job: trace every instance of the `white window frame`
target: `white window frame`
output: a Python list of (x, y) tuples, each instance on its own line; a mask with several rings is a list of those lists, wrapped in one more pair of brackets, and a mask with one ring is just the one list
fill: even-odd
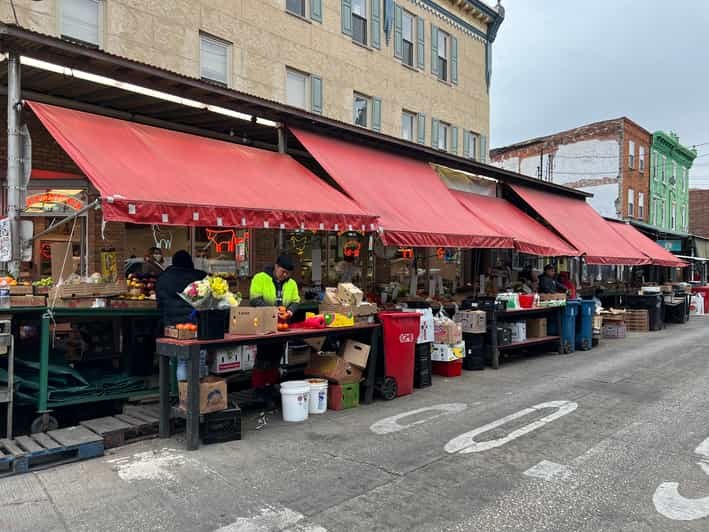
[[(354, 92), (353, 97), (353, 124), (365, 128), (370, 129), (372, 126), (372, 98), (368, 96), (358, 92)], [(366, 123), (365, 125), (357, 124), (355, 115), (354, 114), (356, 109), (355, 104), (358, 98), (363, 100), (366, 102), (365, 119)]]
[(676, 230), (676, 203), (672, 203), (671, 218), (671, 228), (672, 230)]
[[(417, 44), (416, 40), (417, 36), (416, 35), (417, 27), (416, 16), (402, 8), (402, 55), (401, 62), (410, 67), (415, 67), (416, 63), (416, 48)], [(405, 30), (407, 17), (411, 22), (411, 29), (410, 40), (405, 39)], [(410, 63), (406, 60), (405, 43), (410, 43), (411, 47), (411, 61)]]
[(97, 42), (89, 42), (74, 36), (68, 35), (64, 33), (64, 22), (63, 13), (66, 0), (58, 0), (57, 11), (57, 33), (64, 39), (82, 43), (98, 47), (102, 47), (104, 30), (105, 4), (105, 0), (83, 0), (87, 2), (92, 1), (98, 4), (97, 37)]
[[(224, 86), (229, 87), (231, 80), (231, 71), (232, 53), (233, 43), (207, 33), (200, 31), (199, 35), (200, 49), (200, 78), (204, 80)], [(225, 76), (226, 80), (224, 81), (205, 76), (203, 72), (203, 66), (202, 55), (203, 51), (202, 46), (203, 41), (211, 44), (223, 47), (226, 51), (226, 69)]]
[(637, 207), (638, 217), (640, 220), (644, 220), (644, 195), (643, 191), (638, 193), (638, 198)]
[(652, 174), (653, 178), (657, 179), (657, 178), (660, 174), (658, 166), (659, 166), (659, 154), (655, 151), (653, 151), (653, 160), (651, 164), (652, 164)]
[(634, 191), (631, 187), (628, 190), (628, 216), (630, 217), (634, 217), (634, 208), (635, 202), (634, 195)]
[(468, 143), (470, 148), (469, 158), (473, 160), (477, 160), (478, 153), (479, 147), (480, 149), (479, 142), (479, 135), (471, 131), (466, 131), (465, 134), (467, 134), (469, 139)]
[(645, 147), (640, 145), (639, 150), (639, 159), (638, 164), (639, 170), (642, 174), (643, 173), (645, 169)]
[(662, 157), (661, 175), (663, 183), (667, 183), (667, 167), (666, 169), (667, 163), (667, 158), (664, 154)]
[(677, 165), (675, 161), (672, 161), (672, 165), (671, 167), (672, 169), (671, 174), (671, 178), (673, 178), (675, 182), (675, 185), (677, 185)]
[[(406, 110), (402, 110), (401, 127), (401, 138), (408, 141), (412, 142), (416, 142), (417, 130), (417, 114)], [(404, 123), (405, 119), (409, 119), (411, 124), (411, 134), (410, 138), (407, 138), (404, 133)]]
[(634, 169), (635, 164), (635, 145), (634, 141), (630, 140), (628, 144), (628, 165), (629, 169)]
[(450, 145), (449, 141), (449, 137), (451, 129), (451, 125), (446, 122), (440, 121), (438, 123), (438, 144), (437, 148), (443, 151), (448, 151)]
[(288, 8), (288, 1), (290, 0), (285, 0), (285, 8), (286, 12), (287, 12), (301, 18), (306, 18), (309, 0), (296, 0), (300, 2), (301, 2), (303, 9), (303, 13), (298, 13)]
[[(286, 104), (309, 111), (311, 107), (312, 99), (311, 76), (307, 73), (290, 67), (286, 67), (286, 99), (285, 97)], [(293, 79), (301, 77), (304, 85), (303, 90), (304, 106), (293, 103), (289, 100), (289, 80), (293, 78)]]
[[(351, 14), (352, 40), (357, 43), (367, 46), (369, 45), (369, 16), (367, 7), (368, 0), (361, 0), (362, 11), (363, 12), (355, 12), (355, 2), (360, 0), (353, 0), (351, 4)], [(355, 17), (364, 20), (364, 40), (362, 41), (355, 39)]]
[[(450, 64), (451, 60), (450, 55), (451, 38), (450, 34), (444, 31), (439, 28), (437, 32), (437, 61), (441, 60), (445, 60), (445, 68), (441, 68), (440, 61), (438, 64), (438, 73), (437, 75), (439, 79), (446, 82), (450, 82), (450, 72), (451, 66)], [(441, 40), (443, 39), (444, 46), (441, 46)]]

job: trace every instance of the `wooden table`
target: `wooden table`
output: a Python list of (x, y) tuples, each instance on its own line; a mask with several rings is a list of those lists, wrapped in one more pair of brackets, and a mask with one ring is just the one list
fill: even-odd
[(161, 438), (169, 437), (169, 422), (172, 411), (169, 398), (170, 382), (169, 358), (187, 360), (187, 391), (188, 399), (187, 410), (183, 413), (177, 409), (173, 412), (186, 418), (186, 449), (191, 450), (199, 448), (199, 356), (201, 348), (228, 345), (263, 345), (282, 344), (289, 340), (319, 337), (336, 338), (346, 337), (359, 339), (371, 345), (366, 371), (367, 376), (363, 383), (364, 391), (362, 403), (367, 404), (372, 402), (379, 355), (379, 339), (381, 328), (380, 324), (362, 324), (349, 327), (318, 329), (295, 329), (264, 335), (240, 335), (226, 334), (224, 338), (215, 340), (179, 340), (171, 338), (158, 338), (156, 344), (157, 353), (160, 357), (160, 425), (159, 434)]

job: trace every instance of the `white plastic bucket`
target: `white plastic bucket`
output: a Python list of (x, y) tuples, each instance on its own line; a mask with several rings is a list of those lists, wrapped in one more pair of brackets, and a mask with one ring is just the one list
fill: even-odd
[(309, 379), (308, 382), (310, 387), (309, 408), (309, 414), (322, 414), (326, 412), (327, 406), (328, 380), (324, 379)]
[(280, 383), (280, 391), (282, 399), (282, 408), (284, 421), (289, 422), (299, 422), (308, 419), (309, 407), (310, 384), (306, 381), (289, 381)]

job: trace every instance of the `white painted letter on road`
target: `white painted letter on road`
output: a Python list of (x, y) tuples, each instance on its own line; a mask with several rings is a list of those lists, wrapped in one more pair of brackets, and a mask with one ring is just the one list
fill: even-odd
[[(566, 401), (552, 401), (535, 405), (512, 414), (473, 430), (460, 435), (448, 442), (444, 448), (446, 452), (464, 454), (481, 452), (501, 446), (519, 437), (538, 429), (551, 422), (576, 410), (578, 406), (576, 402)], [(480, 442), (475, 442), (475, 437), (506, 424), (506, 423), (546, 408), (555, 408), (557, 411), (511, 432), (506, 436), (497, 439)]]
[[(383, 419), (370, 426), (370, 430), (379, 435), (397, 432), (413, 426), (419, 425), (444, 415), (462, 412), (468, 406), (464, 403), (450, 403), (431, 406), (409, 411)], [(400, 424), (399, 421), (405, 418), (430, 411), (434, 413), (431, 415), (407, 424)]]

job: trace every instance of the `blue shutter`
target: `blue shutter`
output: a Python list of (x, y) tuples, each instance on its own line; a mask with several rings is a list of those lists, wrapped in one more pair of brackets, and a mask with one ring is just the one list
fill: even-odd
[(424, 113), (418, 113), (417, 120), (417, 141), (421, 144), (425, 144), (425, 124), (426, 118)]
[(310, 0), (310, 18), (315, 21), (322, 23), (322, 0)]
[(487, 136), (483, 135), (480, 135), (480, 153), (479, 160), (482, 162), (487, 162)]
[(417, 17), (416, 22), (417, 20), (417, 49), (416, 53), (417, 63), (417, 67), (422, 70), (425, 69), (425, 22), (423, 18)]
[(323, 110), (323, 101), (322, 84), (322, 80), (320, 77), (311, 75), (311, 109), (313, 113), (322, 114)]
[(394, 30), (394, 56), (399, 59), (403, 59), (403, 16), (402, 9), (399, 5), (395, 5)]
[(341, 0), (341, 19), (342, 33), (349, 36), (352, 36), (352, 19), (351, 0)]
[(466, 130), (463, 130), (463, 157), (470, 158), (470, 132)]
[(376, 131), (381, 131), (381, 98), (375, 97), (371, 100), (373, 101), (372, 118), (372, 129)]
[(371, 8), (370, 26), (371, 38), (371, 44), (373, 48), (379, 49), (381, 46), (380, 40), (381, 36), (381, 0), (371, 0), (370, 4)]
[(438, 60), (438, 29), (435, 25), (431, 24), (431, 73), (439, 77)]
[(457, 155), (458, 151), (458, 127), (452, 126), (451, 129), (451, 137), (450, 152), (453, 154)]
[(458, 42), (456, 37), (451, 36), (451, 81), (454, 85), (458, 83)]
[(436, 118), (432, 118), (431, 142), (431, 146), (436, 149), (438, 148), (439, 140), (439, 122)]

